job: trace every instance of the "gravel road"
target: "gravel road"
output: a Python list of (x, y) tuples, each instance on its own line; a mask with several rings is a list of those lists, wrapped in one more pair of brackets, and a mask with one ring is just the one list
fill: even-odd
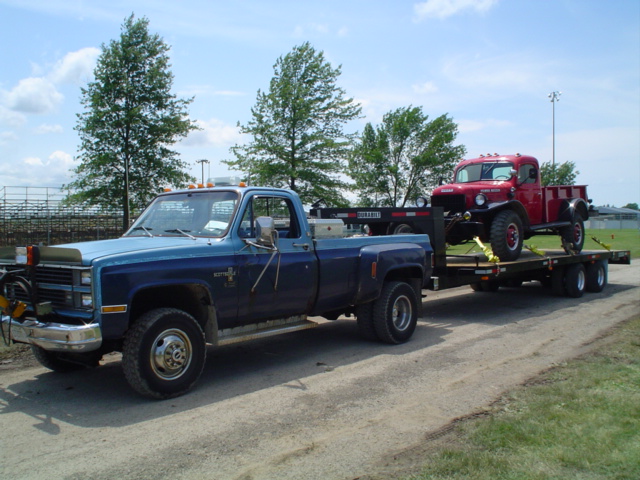
[(180, 398), (155, 402), (137, 396), (126, 384), (117, 355), (109, 356), (100, 368), (61, 375), (33, 365), (5, 365), (0, 367), (0, 478), (23, 479), (67, 478), (72, 479), (154, 478), (195, 479), (380, 479), (411, 470), (417, 460), (411, 452), (425, 447), (432, 435), (453, 419), (482, 410), (505, 391), (545, 369), (588, 350), (591, 342), (613, 325), (640, 313), (640, 267), (636, 265), (610, 267), (609, 284), (603, 292), (578, 299), (555, 297), (535, 283), (494, 293), (474, 293), (468, 288), (429, 293), (424, 305), (424, 315), (411, 342), (396, 347), (361, 341), (353, 319), (324, 323), (317, 328), (210, 351), (204, 373), (194, 391)]

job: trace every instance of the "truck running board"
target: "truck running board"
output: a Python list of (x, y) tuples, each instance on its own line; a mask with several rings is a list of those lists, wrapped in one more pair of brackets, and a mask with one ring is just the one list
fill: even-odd
[(295, 316), (282, 319), (272, 320), (256, 324), (220, 330), (218, 334), (218, 340), (217, 345), (219, 346), (232, 344), (254, 339), (262, 338), (278, 334), (291, 332), (316, 327), (318, 323), (308, 320), (304, 314), (300, 316)]

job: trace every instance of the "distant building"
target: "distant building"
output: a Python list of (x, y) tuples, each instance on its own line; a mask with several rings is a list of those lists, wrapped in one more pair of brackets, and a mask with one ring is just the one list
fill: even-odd
[(591, 229), (636, 229), (640, 228), (640, 211), (627, 208), (621, 208), (602, 206), (596, 207), (598, 215), (591, 215), (589, 220), (585, 223), (585, 227)]

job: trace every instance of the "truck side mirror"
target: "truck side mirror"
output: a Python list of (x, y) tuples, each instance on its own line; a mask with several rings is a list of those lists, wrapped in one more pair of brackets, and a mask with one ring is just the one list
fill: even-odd
[(256, 241), (259, 245), (271, 248), (275, 248), (275, 234), (276, 236), (275, 224), (273, 218), (261, 216), (262, 217), (257, 217), (255, 221), (256, 225)]
[(510, 169), (509, 173), (511, 177), (517, 176), (517, 170), (512, 168), (513, 169)]

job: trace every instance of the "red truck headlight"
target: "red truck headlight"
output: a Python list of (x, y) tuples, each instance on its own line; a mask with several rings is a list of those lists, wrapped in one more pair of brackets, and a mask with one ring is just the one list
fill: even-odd
[(475, 204), (478, 206), (482, 206), (486, 205), (487, 201), (487, 196), (481, 193), (475, 196)]

